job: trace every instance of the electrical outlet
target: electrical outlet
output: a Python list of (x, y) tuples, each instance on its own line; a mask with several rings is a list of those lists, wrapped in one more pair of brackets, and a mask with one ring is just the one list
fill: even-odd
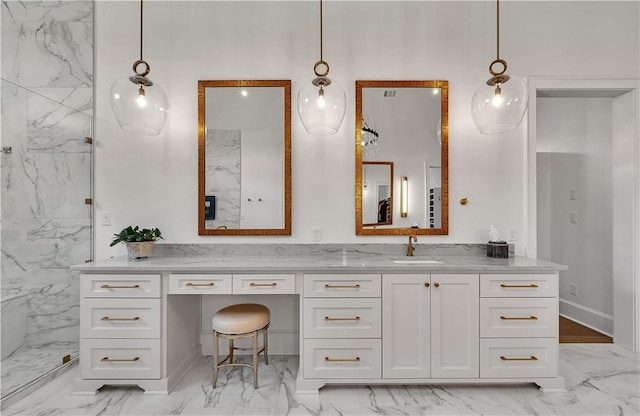
[(111, 224), (111, 215), (109, 211), (102, 211), (100, 215), (101, 221), (101, 225), (104, 226), (110, 226)]
[(517, 228), (513, 226), (509, 227), (508, 226), (507, 232), (508, 230), (508, 241), (517, 241), (518, 237)]
[(569, 199), (572, 200), (576, 200), (576, 189), (570, 189), (569, 192)]
[(572, 295), (577, 296), (577, 285), (575, 284), (570, 284), (569, 287), (569, 293)]
[(320, 242), (322, 239), (322, 229), (319, 227), (313, 227), (312, 230), (312, 241), (315, 242)]
[(575, 212), (570, 212), (569, 215), (569, 219), (570, 223), (577, 223), (577, 213)]

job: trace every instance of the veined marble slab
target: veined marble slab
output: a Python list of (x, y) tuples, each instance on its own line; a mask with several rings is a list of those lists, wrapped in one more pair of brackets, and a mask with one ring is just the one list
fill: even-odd
[(227, 254), (154, 256), (144, 259), (130, 261), (125, 257), (95, 261), (90, 263), (74, 265), (73, 269), (84, 271), (122, 271), (129, 270), (162, 271), (195, 271), (210, 270), (234, 272), (300, 271), (309, 272), (313, 271), (364, 272), (418, 272), (441, 271), (503, 272), (518, 271), (552, 271), (565, 270), (566, 266), (545, 261), (517, 256), (506, 259), (489, 258), (485, 256), (454, 255), (448, 256), (415, 256), (411, 259), (434, 260), (442, 263), (428, 263), (400, 264), (393, 261), (408, 258), (402, 255), (375, 253), (364, 253), (343, 248), (335, 252), (320, 251), (310, 254), (265, 254)]

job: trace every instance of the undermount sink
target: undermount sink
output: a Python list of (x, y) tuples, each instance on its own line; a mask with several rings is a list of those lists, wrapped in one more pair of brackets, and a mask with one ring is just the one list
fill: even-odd
[(393, 263), (400, 264), (441, 264), (444, 262), (436, 260), (412, 259), (407, 259), (405, 260), (393, 260), (392, 259)]

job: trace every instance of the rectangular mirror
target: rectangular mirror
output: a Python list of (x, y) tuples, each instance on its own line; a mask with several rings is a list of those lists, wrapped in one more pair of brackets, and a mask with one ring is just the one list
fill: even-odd
[[(448, 235), (448, 81), (428, 81), (356, 81), (356, 235)], [(371, 173), (384, 167), (389, 173), (389, 187), (372, 188)], [(374, 217), (373, 212), (388, 188), (389, 194), (388, 209), (388, 215)]]
[(200, 80), (198, 84), (198, 235), (291, 235), (291, 80)]

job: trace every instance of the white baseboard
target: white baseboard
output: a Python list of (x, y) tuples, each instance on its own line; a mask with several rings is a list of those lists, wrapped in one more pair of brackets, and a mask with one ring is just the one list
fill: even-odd
[(601, 312), (565, 299), (561, 298), (559, 304), (559, 311), (560, 315), (587, 327), (611, 337), (613, 336), (613, 316)]
[[(298, 331), (286, 330), (269, 329), (269, 341), (268, 349), (269, 355), (299, 355), (299, 344), (300, 340)], [(200, 335), (203, 355), (213, 355), (213, 341), (211, 331), (203, 331)], [(228, 343), (224, 340), (220, 340), (219, 346), (220, 348), (220, 355), (226, 355), (228, 352)], [(251, 347), (251, 339), (237, 340), (235, 345), (241, 347)], [(258, 345), (262, 346), (262, 333), (258, 338)], [(239, 351), (236, 355), (250, 354), (250, 351), (243, 352)]]

